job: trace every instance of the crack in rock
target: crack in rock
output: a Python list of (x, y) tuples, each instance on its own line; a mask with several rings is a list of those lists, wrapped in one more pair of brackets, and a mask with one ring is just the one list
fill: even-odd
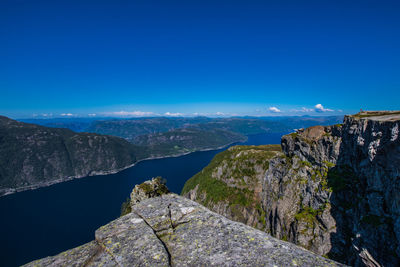
[(165, 250), (167, 254), (168, 258), (168, 266), (172, 266), (172, 258), (170, 253), (166, 244), (159, 236), (157, 231), (149, 224), (145, 218), (136, 212), (134, 212), (135, 214), (143, 220), (146, 225), (151, 228), (154, 234), (161, 243)]
[(84, 262), (82, 266), (85, 267), (90, 266), (93, 262), (96, 257), (100, 255), (103, 250), (101, 246), (99, 245), (97, 240), (95, 240), (97, 246), (96, 247), (96, 252), (88, 259)]

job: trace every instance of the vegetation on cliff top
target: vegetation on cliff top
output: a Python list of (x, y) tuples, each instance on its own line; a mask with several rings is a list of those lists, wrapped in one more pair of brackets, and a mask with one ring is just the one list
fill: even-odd
[[(276, 155), (276, 153), (281, 151), (280, 145), (263, 145), (261, 146), (235, 146), (216, 155), (208, 166), (187, 181), (184, 186), (181, 194), (185, 194), (194, 189), (198, 185), (198, 194), (205, 193), (206, 197), (203, 204), (207, 206), (211, 202), (215, 203), (226, 200), (230, 205), (234, 205), (238, 204), (244, 206), (251, 204), (254, 192), (250, 190), (245, 186), (239, 186), (244, 183), (243, 178), (246, 175), (250, 180), (255, 174), (254, 166), (263, 166), (266, 170), (268, 167), (268, 159)], [(235, 179), (235, 186), (231, 186), (221, 179), (217, 179), (213, 174), (218, 168), (226, 163), (226, 168), (222, 172), (223, 179)], [(230, 173), (225, 173), (226, 169), (233, 171)]]
[(352, 117), (360, 118), (373, 117), (378, 116), (395, 115), (400, 115), (400, 111), (364, 111), (356, 114), (352, 115)]

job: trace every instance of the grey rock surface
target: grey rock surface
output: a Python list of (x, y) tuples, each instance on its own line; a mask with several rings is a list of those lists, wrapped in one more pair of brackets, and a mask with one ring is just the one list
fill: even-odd
[(310, 252), (293, 244), (276, 239), (265, 233), (238, 222), (234, 222), (205, 208), (197, 203), (174, 194), (169, 194), (144, 200), (132, 207), (132, 212), (102, 227), (96, 231), (95, 240), (80, 247), (67, 251), (55, 256), (42, 259), (30, 263), (25, 266), (187, 266), (340, 266), (340, 264), (324, 258)]

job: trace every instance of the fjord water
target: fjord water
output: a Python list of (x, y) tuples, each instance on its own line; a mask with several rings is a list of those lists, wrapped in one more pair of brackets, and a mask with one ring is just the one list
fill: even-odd
[[(115, 174), (100, 176), (95, 176), (78, 179), (34, 190), (17, 193), (0, 198), (0, 210), (1, 214), (0, 227), (0, 266), (17, 266), (44, 257), (54, 255), (68, 249), (81, 245), (94, 239), (94, 233), (96, 229), (117, 218), (120, 214), (121, 203), (126, 200), (135, 185), (156, 176), (161, 176), (167, 180), (167, 185), (171, 191), (179, 194), (185, 182), (207, 165), (216, 154), (227, 148), (217, 150), (197, 152), (182, 156), (143, 161), (130, 168)], [(261, 134), (249, 136), (248, 140), (242, 144), (250, 145), (273, 144), (279, 144), (282, 134)]]

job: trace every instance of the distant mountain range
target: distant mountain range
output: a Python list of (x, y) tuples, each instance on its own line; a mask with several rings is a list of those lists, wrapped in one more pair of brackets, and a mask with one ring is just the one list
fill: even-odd
[(294, 116), (292, 117), (243, 117), (221, 118), (195, 117), (179, 117), (175, 118), (167, 117), (129, 118), (130, 119), (102, 118), (97, 119), (91, 118), (63, 118), (41, 119), (22, 119), (18, 121), (37, 124), (48, 127), (67, 128), (79, 132), (89, 132), (117, 136), (129, 140), (134, 140), (134, 138), (140, 135), (159, 133), (165, 132), (182, 128), (195, 128), (203, 130), (220, 129), (231, 131), (245, 135), (262, 133), (267, 132), (273, 133), (290, 132), (298, 128), (305, 128), (316, 125), (329, 125), (339, 123), (343, 120), (343, 116)]

